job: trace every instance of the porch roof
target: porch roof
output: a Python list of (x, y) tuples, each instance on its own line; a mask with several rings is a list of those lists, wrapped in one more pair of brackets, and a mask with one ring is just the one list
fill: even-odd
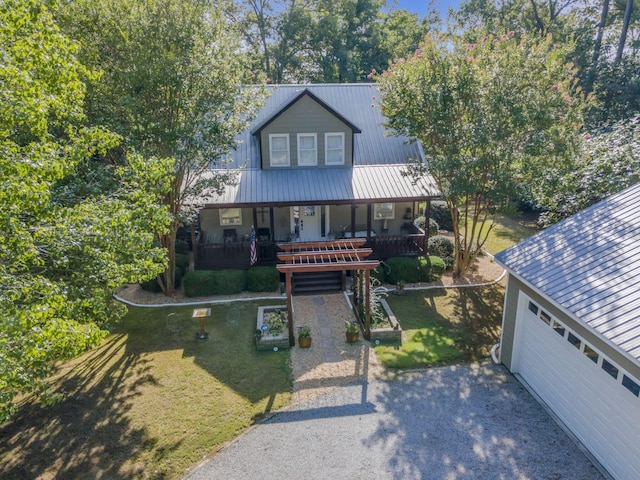
[(379, 203), (406, 200), (421, 200), (438, 197), (440, 193), (432, 176), (426, 176), (415, 182), (409, 177), (402, 174), (408, 169), (404, 163), (394, 165), (376, 165), (358, 166), (351, 168), (279, 169), (248, 169), (234, 170), (237, 174), (237, 185), (226, 187), (222, 196), (211, 192), (203, 194), (200, 200), (206, 207), (222, 207), (235, 206), (319, 204), (332, 204), (374, 201)]

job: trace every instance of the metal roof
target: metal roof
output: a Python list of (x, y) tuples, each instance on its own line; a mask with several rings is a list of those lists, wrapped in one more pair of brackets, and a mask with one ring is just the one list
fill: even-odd
[(227, 168), (239, 168), (245, 165), (249, 169), (260, 168), (260, 154), (257, 136), (250, 133), (261, 128), (306, 90), (323, 103), (325, 107), (330, 109), (342, 116), (345, 121), (358, 128), (362, 132), (354, 134), (354, 165), (399, 164), (411, 159), (424, 160), (422, 149), (418, 142), (411, 142), (409, 138), (391, 136), (383, 125), (385, 119), (380, 110), (378, 103), (380, 97), (377, 85), (373, 84), (315, 84), (311, 85), (287, 85), (267, 86), (270, 95), (256, 117), (245, 131), (236, 138), (237, 149), (231, 152)]
[(428, 175), (414, 183), (413, 179), (402, 174), (408, 169), (404, 163), (399, 165), (382, 165), (358, 166), (351, 168), (338, 167), (330, 168), (245, 169), (233, 170), (238, 174), (236, 186), (226, 186), (223, 195), (210, 194), (201, 196), (199, 202), (211, 207), (280, 204), (296, 205), (301, 204), (353, 203), (363, 201), (373, 201), (418, 200), (441, 195), (432, 177)]
[(539, 290), (564, 310), (587, 325), (634, 358), (640, 361), (640, 183), (608, 198), (496, 255), (495, 259), (511, 273)]

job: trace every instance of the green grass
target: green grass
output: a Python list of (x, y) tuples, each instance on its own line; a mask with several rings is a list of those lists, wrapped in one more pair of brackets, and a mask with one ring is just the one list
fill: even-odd
[[(16, 418), (0, 428), (0, 478), (14, 479), (21, 478), (179, 478), (186, 469), (223, 445), (267, 413), (290, 402), (291, 378), (287, 352), (255, 352), (253, 341), (258, 302), (212, 307), (212, 316), (206, 319), (206, 328), (210, 335), (207, 341), (195, 340), (198, 322), (190, 317), (194, 307), (131, 308), (129, 314), (99, 348), (61, 366), (55, 381), (55, 390), (66, 393), (66, 399), (60, 404), (43, 409), (27, 398)], [(177, 333), (170, 333), (165, 320), (169, 313), (175, 313), (175, 323), (182, 329)]]
[(488, 287), (459, 289), (442, 289), (418, 291), (410, 291), (402, 296), (388, 295), (387, 301), (398, 319), (406, 335), (401, 346), (378, 346), (375, 351), (382, 363), (389, 368), (407, 369), (428, 367), (452, 363), (476, 361), (489, 356), (491, 346), (499, 341), (504, 290), (500, 284)]
[(536, 225), (538, 215), (533, 213), (525, 214), (497, 214), (495, 218), (495, 224), (484, 247), (490, 254), (495, 254), (517, 243), (539, 231)]

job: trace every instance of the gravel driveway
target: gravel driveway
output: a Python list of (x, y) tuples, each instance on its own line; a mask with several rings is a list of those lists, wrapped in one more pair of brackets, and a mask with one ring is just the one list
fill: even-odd
[(308, 402), (293, 405), (252, 428), (211, 459), (202, 464), (184, 478), (191, 480), (220, 479), (234, 480), (313, 479), (492, 479), (603, 479), (601, 475), (580, 450), (504, 367), (486, 364), (437, 368), (418, 372), (399, 374), (392, 379), (376, 379), (338, 388)]

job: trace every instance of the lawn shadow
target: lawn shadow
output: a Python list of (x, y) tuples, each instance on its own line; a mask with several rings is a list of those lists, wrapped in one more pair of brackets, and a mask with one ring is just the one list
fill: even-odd
[(125, 460), (156, 441), (148, 435), (144, 428), (132, 428), (127, 413), (138, 395), (138, 389), (141, 385), (155, 380), (146, 361), (135, 354), (126, 352), (126, 338), (122, 335), (113, 335), (98, 348), (85, 355), (83, 359), (63, 366), (64, 372), (57, 384), (57, 391), (67, 394), (63, 401), (53, 406), (42, 408), (34, 401), (25, 401), (11, 421), (0, 427), (0, 477), (5, 479), (46, 478), (131, 478), (141, 475), (133, 469), (122, 470)]

